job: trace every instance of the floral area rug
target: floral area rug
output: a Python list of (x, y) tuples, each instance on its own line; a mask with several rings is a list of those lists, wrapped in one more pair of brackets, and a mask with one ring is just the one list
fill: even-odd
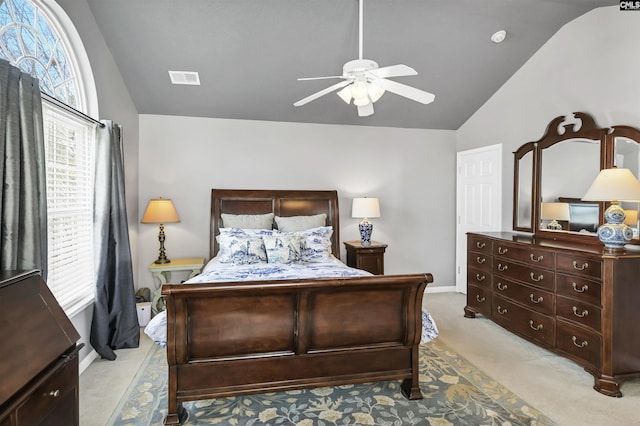
[[(308, 426), (354, 425), (400, 426), (409, 425), (443, 426), (460, 425), (542, 426), (556, 424), (503, 386), (485, 374), (438, 339), (420, 346), (420, 385), (424, 399), (410, 402), (401, 395), (400, 381), (379, 382), (359, 385), (349, 385), (188, 402), (183, 405), (190, 415), (185, 425), (285, 425)], [(167, 411), (167, 371), (165, 350), (154, 345), (138, 374), (123, 397), (109, 424), (114, 426), (137, 425), (161, 425)]]

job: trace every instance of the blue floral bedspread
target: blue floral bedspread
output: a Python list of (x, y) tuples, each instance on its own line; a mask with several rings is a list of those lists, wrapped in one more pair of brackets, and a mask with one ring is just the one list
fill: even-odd
[[(349, 267), (336, 258), (332, 258), (322, 263), (300, 262), (285, 264), (276, 264), (262, 263), (243, 265), (226, 264), (218, 262), (215, 259), (208, 263), (201, 274), (185, 282), (185, 284), (192, 283), (263, 280), (314, 278), (327, 278), (371, 275), (369, 272)], [(154, 342), (162, 346), (166, 346), (166, 311), (162, 311), (151, 319), (144, 331)], [(422, 334), (421, 343), (425, 343), (437, 337), (438, 331), (435, 323), (430, 314), (423, 309), (422, 314)]]

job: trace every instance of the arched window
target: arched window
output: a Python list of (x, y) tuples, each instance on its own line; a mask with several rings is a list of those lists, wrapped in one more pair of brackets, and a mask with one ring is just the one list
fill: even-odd
[(39, 79), (41, 91), (80, 111), (86, 111), (86, 103), (81, 91), (82, 83), (79, 78), (77, 71), (78, 67), (74, 58), (70, 53), (53, 21), (48, 17), (46, 10), (35, 2), (20, 0), (5, 0), (0, 7), (0, 55), (22, 70)]
[(95, 285), (93, 262), (93, 183), (95, 123), (69, 111), (76, 110), (86, 114), (97, 113), (97, 102), (94, 82), (87, 56), (79, 36), (69, 18), (53, 0), (5, 0), (0, 5), (0, 57), (39, 79), (40, 91), (72, 108), (64, 108), (44, 97), (43, 110), (46, 164), (48, 225), (48, 272), (47, 283), (67, 314), (71, 317), (93, 301)]

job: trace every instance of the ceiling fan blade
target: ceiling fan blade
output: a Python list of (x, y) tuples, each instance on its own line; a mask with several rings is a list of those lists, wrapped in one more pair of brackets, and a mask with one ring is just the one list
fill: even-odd
[(331, 86), (302, 99), (293, 104), (295, 106), (301, 106), (331, 92), (348, 85), (350, 83), (349, 79), (335, 84)]
[(378, 68), (368, 72), (378, 78), (399, 77), (406, 76), (417, 75), (417, 72), (412, 68), (402, 64)]
[(358, 106), (358, 115), (361, 117), (373, 115), (374, 111), (373, 104), (371, 102), (366, 105), (362, 106)]
[(326, 79), (345, 78), (344, 76), (323, 76), (321, 77), (315, 77), (299, 78), (296, 80), (301, 81), (317, 80)]
[(375, 79), (371, 83), (388, 91), (424, 104), (428, 104), (434, 101), (435, 95), (391, 80), (383, 79)]

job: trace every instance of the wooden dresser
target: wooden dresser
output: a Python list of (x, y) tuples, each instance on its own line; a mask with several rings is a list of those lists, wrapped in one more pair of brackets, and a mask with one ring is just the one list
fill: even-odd
[(582, 365), (595, 379), (594, 389), (608, 396), (621, 397), (620, 387), (623, 381), (640, 375), (640, 341), (638, 330), (640, 323), (640, 252), (627, 252), (623, 254), (606, 254), (600, 246), (548, 240), (513, 233), (469, 233), (467, 239), (467, 303), (464, 316), (471, 318), (481, 314), (507, 329), (534, 343), (558, 353)]
[(78, 396), (78, 352), (82, 346), (76, 344), (80, 336), (62, 310), (37, 271), (0, 272), (0, 361), (0, 426), (45, 425), (79, 425)]

